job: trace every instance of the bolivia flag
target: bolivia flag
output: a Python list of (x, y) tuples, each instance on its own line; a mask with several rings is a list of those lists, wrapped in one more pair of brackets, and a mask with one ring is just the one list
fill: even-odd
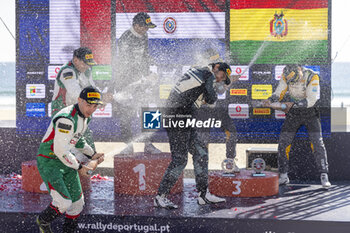
[(238, 64), (248, 64), (252, 61), (257, 64), (288, 64), (292, 63), (311, 64), (325, 64), (328, 60), (328, 0), (272, 0), (268, 1), (246, 0), (244, 1), (231, 1), (230, 6), (230, 48), (233, 61)]

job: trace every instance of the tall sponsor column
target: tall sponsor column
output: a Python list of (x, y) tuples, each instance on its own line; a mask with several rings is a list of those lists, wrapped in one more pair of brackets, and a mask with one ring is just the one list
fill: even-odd
[(22, 161), (34, 159), (42, 135), (49, 121), (47, 114), (47, 83), (46, 74), (49, 61), (49, 1), (43, 0), (18, 0), (16, 5), (17, 15), (17, 37), (16, 80), (16, 125), (17, 143), (13, 144), (14, 153), (5, 155), (10, 157), (8, 169), (15, 171), (19, 170)]

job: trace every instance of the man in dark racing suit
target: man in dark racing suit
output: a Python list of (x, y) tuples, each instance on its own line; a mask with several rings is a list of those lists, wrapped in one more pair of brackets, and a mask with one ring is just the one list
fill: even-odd
[[(204, 143), (199, 138), (196, 127), (182, 127), (180, 125), (166, 128), (169, 139), (171, 154), (172, 152), (172, 159), (163, 177), (158, 190), (158, 194), (154, 200), (154, 206), (163, 208), (172, 209), (178, 208), (178, 206), (171, 202), (167, 197), (187, 163), (188, 156), (188, 152), (192, 153), (195, 175), (196, 186), (199, 193), (198, 204), (203, 205), (209, 203), (213, 203), (224, 202), (225, 200), (209, 193), (208, 188), (208, 149)], [(181, 122), (182, 121), (197, 120), (192, 117), (200, 106), (204, 103), (213, 104), (217, 99), (216, 87), (224, 83), (229, 84), (229, 79), (231, 72), (230, 66), (225, 63), (220, 62), (204, 68), (194, 67), (189, 69), (179, 80), (173, 88), (166, 103), (166, 113), (162, 117), (173, 117), (173, 121)]]

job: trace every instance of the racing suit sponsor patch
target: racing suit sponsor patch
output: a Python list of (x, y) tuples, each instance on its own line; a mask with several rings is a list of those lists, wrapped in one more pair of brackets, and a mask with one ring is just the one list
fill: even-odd
[(70, 132), (67, 130), (59, 129), (58, 131), (62, 133), (64, 133), (68, 134)]
[(63, 74), (63, 77), (65, 80), (73, 78), (73, 72), (67, 72)]
[(71, 130), (72, 126), (73, 125), (69, 125), (59, 122), (58, 127), (59, 128), (66, 130)]

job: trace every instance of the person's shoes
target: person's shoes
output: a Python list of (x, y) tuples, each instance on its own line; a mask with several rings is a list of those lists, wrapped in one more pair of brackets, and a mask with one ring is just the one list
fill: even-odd
[(38, 226), (41, 233), (52, 233), (51, 226), (50, 228), (50, 223), (47, 223), (39, 219), (39, 215), (36, 219), (36, 223)]
[(327, 173), (321, 173), (321, 178), (320, 176), (322, 186), (323, 188), (327, 188), (326, 189), (331, 187), (331, 183), (329, 182), (328, 175)]
[(212, 204), (217, 203), (226, 202), (226, 199), (218, 197), (212, 194), (207, 190), (206, 193), (199, 193), (199, 196), (197, 201), (199, 205)]
[(157, 207), (169, 209), (177, 209), (178, 207), (178, 206), (169, 200), (166, 196), (167, 195), (161, 194), (163, 195), (157, 195), (154, 199), (154, 206)]
[(279, 181), (279, 185), (284, 185), (289, 184), (290, 181), (289, 180), (288, 174), (286, 173), (280, 173)]
[(145, 143), (144, 152), (146, 154), (159, 154), (163, 152), (161, 151), (155, 147), (152, 143)]
[(132, 144), (128, 144), (126, 148), (122, 150), (119, 154), (127, 155), (131, 155), (135, 153), (134, 152), (133, 145)]

